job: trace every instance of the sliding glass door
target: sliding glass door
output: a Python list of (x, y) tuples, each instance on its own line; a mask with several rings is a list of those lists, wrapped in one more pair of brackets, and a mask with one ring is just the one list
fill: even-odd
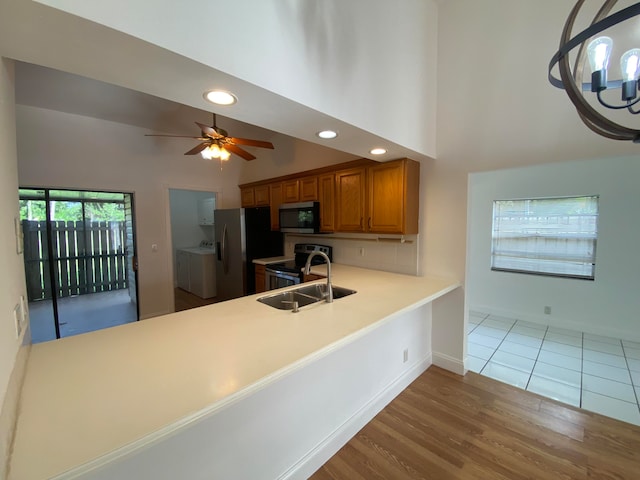
[(135, 248), (132, 195), (124, 193), (96, 192), (44, 189), (20, 189), (21, 217), (25, 241), (25, 268), (30, 311), (32, 340), (36, 343), (127, 323), (138, 319), (135, 271), (128, 263), (134, 264)]

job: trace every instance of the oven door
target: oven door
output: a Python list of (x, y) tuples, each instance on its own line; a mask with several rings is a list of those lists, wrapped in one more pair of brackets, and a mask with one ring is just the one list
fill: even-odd
[(301, 280), (300, 277), (300, 273), (287, 272), (270, 269), (268, 266), (265, 270), (265, 290), (272, 290), (285, 287), (299, 284)]

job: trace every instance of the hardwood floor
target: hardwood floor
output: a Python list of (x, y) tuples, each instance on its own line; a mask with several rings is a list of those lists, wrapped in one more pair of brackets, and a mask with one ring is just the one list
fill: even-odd
[(189, 309), (211, 304), (216, 303), (216, 298), (203, 299), (195, 295), (180, 288), (174, 288), (175, 302), (175, 310), (176, 312)]
[(526, 479), (640, 479), (640, 427), (625, 423), (562, 404), (471, 372), (463, 377), (432, 366), (386, 407), (333, 457), (312, 476), (312, 480), (431, 479), (443, 480), (450, 479), (515, 480)]

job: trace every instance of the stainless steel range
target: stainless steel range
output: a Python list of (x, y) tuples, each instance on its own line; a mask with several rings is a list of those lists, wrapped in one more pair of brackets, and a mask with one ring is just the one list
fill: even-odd
[[(271, 290), (298, 284), (302, 282), (302, 271), (308, 258), (311, 253), (318, 251), (325, 253), (332, 262), (332, 247), (323, 245), (301, 243), (294, 246), (295, 259), (291, 261), (266, 265), (265, 272), (265, 290)], [(324, 259), (320, 256), (316, 256), (312, 258), (312, 265), (316, 265), (324, 263)]]

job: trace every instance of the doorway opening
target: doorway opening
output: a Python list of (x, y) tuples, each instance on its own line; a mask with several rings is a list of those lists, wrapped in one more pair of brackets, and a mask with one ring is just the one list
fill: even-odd
[(180, 189), (170, 188), (169, 193), (171, 240), (173, 253), (174, 291), (174, 310), (179, 311), (215, 303), (215, 299), (217, 291), (215, 267), (214, 220), (214, 212), (216, 208), (217, 192)]
[(137, 297), (135, 231), (133, 194), (127, 193), (49, 189), (20, 188), (19, 192), (20, 202), (20, 215), (24, 239), (24, 259), (32, 343), (38, 343), (137, 321), (139, 317)]

